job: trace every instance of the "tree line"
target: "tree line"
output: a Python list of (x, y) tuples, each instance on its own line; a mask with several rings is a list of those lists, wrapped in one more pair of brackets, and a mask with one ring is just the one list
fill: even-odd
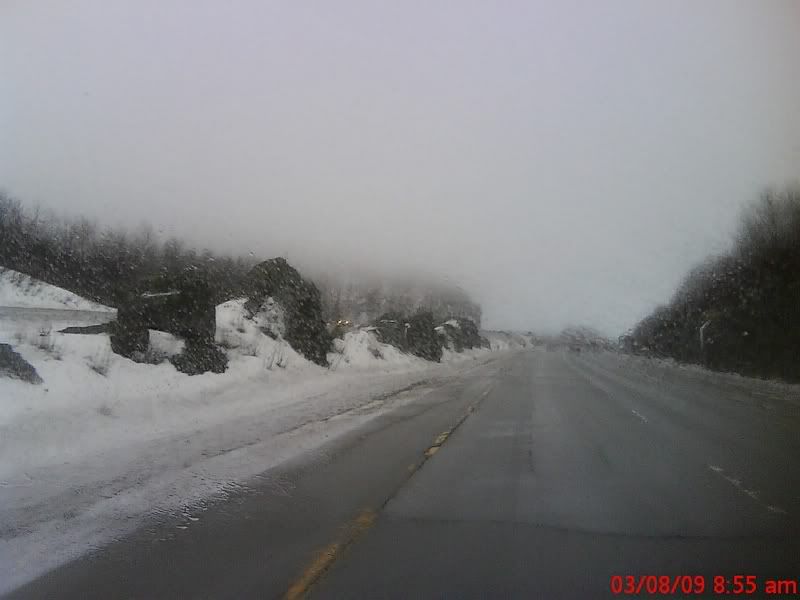
[(141, 281), (161, 276), (172, 279), (188, 269), (202, 269), (208, 276), (215, 299), (220, 302), (242, 291), (247, 274), (256, 261), (251, 257), (235, 257), (217, 254), (207, 249), (199, 251), (173, 236), (162, 241), (150, 225), (144, 224), (132, 233), (118, 228), (101, 228), (87, 218), (61, 219), (37, 209), (26, 209), (19, 200), (0, 193), (0, 266), (10, 268), (104, 304), (114, 306)]
[[(174, 237), (163, 239), (146, 223), (131, 231), (118, 228), (102, 228), (85, 217), (65, 219), (25, 205), (18, 200), (0, 192), (0, 266), (14, 269), (92, 300), (114, 307), (119, 306), (129, 292), (135, 291), (140, 282), (162, 277), (167, 281), (173, 281), (188, 269), (201, 270), (207, 277), (214, 301), (218, 303), (244, 294), (247, 288), (247, 275), (259, 260), (253, 256), (220, 255), (207, 249), (199, 250)], [(440, 319), (452, 316), (465, 316), (480, 324), (481, 308), (458, 286), (427, 281), (377, 280), (366, 277), (345, 282), (339, 275), (320, 272), (311, 278), (320, 290), (323, 303), (323, 315), (328, 322), (348, 318), (362, 323), (371, 322), (388, 310), (398, 310), (410, 315), (425, 309)]]
[(668, 304), (659, 307), (639, 323), (622, 341), (629, 351), (673, 358), (679, 361), (702, 364), (710, 368), (755, 376), (800, 381), (800, 186), (791, 186), (782, 190), (768, 190), (742, 214), (730, 252), (706, 260), (688, 273)]
[(453, 283), (422, 279), (415, 281), (410, 281), (400, 278), (365, 276), (355, 280), (342, 280), (336, 273), (330, 274), (320, 273), (312, 278), (321, 291), (324, 310), (328, 320), (349, 319), (359, 325), (373, 322), (381, 315), (387, 312), (395, 312), (408, 315), (424, 312), (431, 312), (439, 322), (452, 317), (467, 317), (480, 327), (482, 312), (480, 305), (472, 300), (468, 293)]

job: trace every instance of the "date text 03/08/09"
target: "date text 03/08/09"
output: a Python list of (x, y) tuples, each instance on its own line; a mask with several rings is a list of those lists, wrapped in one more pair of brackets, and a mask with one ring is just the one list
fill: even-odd
[(612, 575), (610, 579), (610, 591), (616, 595), (694, 595), (707, 594), (730, 595), (748, 595), (757, 593), (761, 595), (798, 595), (798, 583), (797, 579), (761, 578), (751, 574), (738, 574), (729, 576), (717, 575), (712, 576), (696, 575)]

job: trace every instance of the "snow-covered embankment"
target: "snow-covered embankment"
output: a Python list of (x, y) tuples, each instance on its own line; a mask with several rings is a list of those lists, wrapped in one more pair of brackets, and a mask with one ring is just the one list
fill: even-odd
[[(152, 360), (160, 364), (139, 364), (112, 353), (107, 335), (74, 335), (57, 333), (68, 321), (55, 321), (42, 328), (0, 317), (0, 340), (9, 343), (39, 371), (44, 383), (33, 385), (10, 379), (0, 379), (0, 522), (4, 523), (0, 545), (0, 578), (6, 589), (129, 530), (152, 514), (185, 510), (219, 496), (278, 463), (309, 451), (378, 413), (374, 412), (347, 419), (329, 419), (375, 402), (395, 390), (454, 375), (493, 356), (490, 350), (471, 350), (460, 354), (446, 351), (442, 364), (430, 363), (377, 341), (373, 333), (355, 330), (336, 342), (329, 370), (305, 360), (286, 343), (264, 334), (260, 322), (248, 318), (241, 299), (217, 307), (217, 342), (225, 348), (230, 362), (226, 373), (189, 377), (162, 359), (180, 351), (182, 342), (167, 334), (151, 331)], [(490, 339), (494, 350), (514, 347), (502, 336)], [(51, 299), (53, 292), (45, 287), (43, 297)]]

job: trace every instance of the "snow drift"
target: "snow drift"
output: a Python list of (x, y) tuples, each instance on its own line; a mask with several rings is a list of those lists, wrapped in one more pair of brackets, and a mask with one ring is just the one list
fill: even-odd
[(93, 311), (112, 312), (114, 309), (88, 300), (61, 288), (40, 281), (20, 272), (0, 267), (0, 307), (10, 307)]
[[(180, 353), (184, 343), (170, 334), (151, 330), (148, 362), (135, 362), (111, 352), (108, 334), (82, 335), (59, 333), (68, 325), (102, 323), (113, 317), (104, 306), (95, 313), (44, 310), (38, 322), (35, 310), (26, 311), (26, 321), (0, 313), (0, 342), (7, 343), (37, 370), (44, 383), (35, 386), (17, 379), (0, 378), (0, 522), (4, 523), (0, 549), (0, 592), (135, 527), (155, 511), (169, 513), (219, 494), (279, 462), (316, 447), (356, 421), (330, 418), (375, 403), (375, 399), (423, 382), (452, 375), (492, 357), (490, 349), (474, 349), (460, 354), (446, 350), (441, 364), (428, 362), (380, 342), (369, 328), (351, 332), (334, 342), (327, 369), (300, 356), (271, 325), (271, 315), (250, 317), (242, 298), (216, 306), (216, 341), (226, 352), (230, 364), (226, 373), (189, 376), (177, 371), (167, 358)], [(24, 296), (29, 305), (89, 308), (97, 305), (46, 284), (31, 281)], [(489, 335), (494, 350), (515, 347), (512, 340)], [(4, 297), (8, 298), (9, 274), (4, 272)]]

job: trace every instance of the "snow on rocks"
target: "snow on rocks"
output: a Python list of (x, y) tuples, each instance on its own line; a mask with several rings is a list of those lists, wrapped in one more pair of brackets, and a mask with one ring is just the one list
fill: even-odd
[(242, 298), (225, 302), (217, 307), (217, 326), (215, 342), (227, 349), (230, 361), (250, 363), (268, 371), (278, 368), (296, 371), (320, 371), (325, 370), (315, 365), (298, 353), (281, 337), (281, 309), (273, 303), (251, 317), (245, 306), (247, 300)]
[(488, 340), (492, 351), (502, 351), (520, 349), (526, 348), (533, 345), (530, 337), (522, 334), (504, 331), (483, 332)]
[(380, 342), (373, 330), (358, 330), (351, 332), (345, 333), (343, 338), (334, 339), (334, 351), (327, 355), (331, 370), (348, 369), (376, 369), (385, 371), (409, 369), (419, 369), (428, 367), (431, 363), (423, 359), (403, 352), (393, 345)]
[[(356, 419), (329, 419), (375, 402), (375, 398), (420, 382), (451, 375), (491, 356), (490, 349), (473, 349), (460, 354), (446, 350), (441, 364), (425, 361), (379, 341), (372, 330), (356, 330), (335, 341), (328, 369), (313, 363), (292, 349), (275, 327), (275, 305), (250, 315), (242, 298), (217, 305), (215, 342), (225, 350), (230, 363), (226, 373), (189, 376), (176, 370), (167, 358), (181, 353), (183, 342), (170, 334), (151, 330), (149, 362), (135, 362), (111, 352), (108, 334), (84, 335), (59, 333), (64, 326), (103, 323), (114, 314), (25, 310), (25, 318), (0, 312), (0, 341), (11, 345), (40, 375), (44, 383), (34, 386), (15, 379), (0, 379), (0, 521), (5, 525), (0, 550), (0, 593), (135, 526), (154, 512), (180, 511), (186, 502), (214, 496), (280, 462), (309, 451), (354, 425)], [(305, 433), (292, 437), (288, 432), (300, 430)]]
[(88, 300), (61, 288), (46, 283), (14, 270), (0, 267), (0, 307), (11, 307), (92, 311), (113, 312), (114, 309)]

